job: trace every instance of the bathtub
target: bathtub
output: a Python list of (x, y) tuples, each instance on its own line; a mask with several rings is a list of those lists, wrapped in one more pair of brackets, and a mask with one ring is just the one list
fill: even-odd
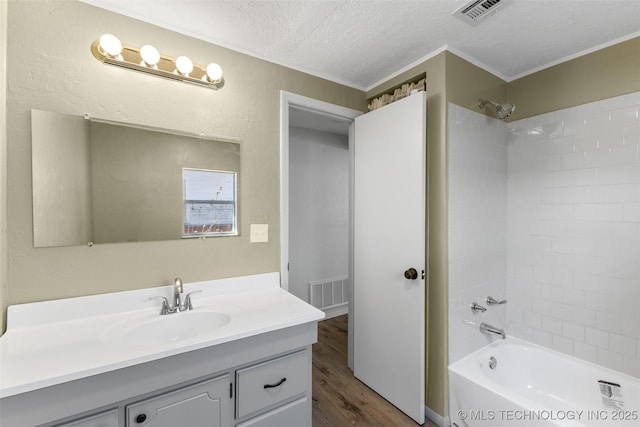
[(640, 379), (599, 366), (519, 339), (509, 337), (505, 340), (497, 340), (449, 366), (450, 412), (451, 425), (461, 427), (491, 426), (496, 427), (541, 427), (562, 426), (567, 427), (640, 426)]

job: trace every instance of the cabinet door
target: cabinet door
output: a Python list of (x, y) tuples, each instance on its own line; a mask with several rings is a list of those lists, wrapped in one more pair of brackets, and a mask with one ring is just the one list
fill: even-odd
[(118, 409), (113, 409), (113, 410), (103, 413), (87, 417), (73, 421), (62, 424), (57, 425), (56, 427), (118, 427)]
[(230, 427), (231, 420), (230, 375), (223, 376), (171, 392), (127, 406), (126, 411), (127, 427), (175, 427), (179, 426), (208, 427)]

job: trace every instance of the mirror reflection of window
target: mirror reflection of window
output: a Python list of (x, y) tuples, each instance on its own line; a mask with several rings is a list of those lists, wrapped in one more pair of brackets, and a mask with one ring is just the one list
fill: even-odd
[(228, 220), (208, 221), (209, 226), (193, 231), (213, 237), (241, 234), (237, 220), (240, 207), (238, 195), (241, 166), (240, 139), (169, 129), (163, 129), (143, 124), (118, 122), (86, 116), (39, 110), (31, 110), (32, 148), (33, 218), (34, 247), (50, 247), (132, 242), (164, 241), (184, 238), (185, 208), (184, 203), (183, 166), (194, 170), (221, 171), (236, 174), (234, 178), (236, 191), (231, 199), (235, 203), (224, 212), (217, 205), (219, 217), (224, 213), (237, 221), (232, 224)]
[(183, 185), (184, 213), (183, 238), (207, 236), (232, 235), (237, 235), (236, 218), (236, 172), (183, 168)]

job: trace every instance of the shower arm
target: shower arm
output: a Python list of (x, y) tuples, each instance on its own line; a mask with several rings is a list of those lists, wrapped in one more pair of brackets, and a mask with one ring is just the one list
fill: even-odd
[(479, 99), (478, 104), (479, 108), (484, 109), (485, 105), (488, 104), (494, 107), (495, 112), (498, 119), (503, 120), (510, 116), (515, 110), (515, 105), (511, 104), (499, 104), (494, 102), (490, 100)]
[(498, 104), (490, 100), (479, 99), (478, 104), (479, 108), (484, 109), (485, 105), (488, 104), (494, 107), (495, 109), (498, 105)]

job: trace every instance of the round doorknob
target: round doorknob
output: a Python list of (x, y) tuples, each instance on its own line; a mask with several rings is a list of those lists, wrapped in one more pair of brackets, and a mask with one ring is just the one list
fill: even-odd
[(408, 268), (404, 273), (404, 277), (407, 279), (412, 280), (416, 280), (418, 277), (418, 271), (414, 268)]

